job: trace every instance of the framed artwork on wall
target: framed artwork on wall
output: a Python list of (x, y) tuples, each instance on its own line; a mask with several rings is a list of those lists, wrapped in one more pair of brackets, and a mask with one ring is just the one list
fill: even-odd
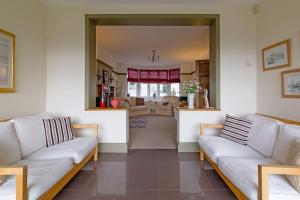
[(272, 45), (263, 49), (262, 52), (263, 70), (266, 71), (280, 68), (289, 67), (291, 64), (291, 40), (289, 39)]
[(297, 69), (293, 70), (285, 71), (281, 73), (282, 85), (282, 97), (287, 98), (300, 98), (300, 69)]
[(0, 29), (0, 93), (10, 93), (15, 92), (15, 40), (15, 35), (4, 30)]
[(109, 85), (109, 72), (105, 70), (103, 70), (103, 84), (105, 85)]

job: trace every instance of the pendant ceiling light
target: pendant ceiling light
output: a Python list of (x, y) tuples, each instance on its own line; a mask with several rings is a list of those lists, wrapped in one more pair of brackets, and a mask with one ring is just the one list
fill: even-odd
[(152, 63), (159, 62), (159, 58), (160, 59), (159, 55), (157, 55), (156, 50), (152, 50), (152, 55), (150, 56), (148, 56), (148, 60)]

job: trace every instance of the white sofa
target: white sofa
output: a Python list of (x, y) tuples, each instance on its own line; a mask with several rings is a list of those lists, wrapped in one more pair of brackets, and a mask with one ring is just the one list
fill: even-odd
[(246, 118), (252, 120), (253, 124), (248, 139), (248, 145), (242, 145), (223, 138), (216, 135), (205, 135), (205, 129), (210, 128), (222, 129), (222, 125), (216, 124), (201, 124), (201, 133), (198, 141), (200, 149), (200, 159), (202, 160), (206, 158), (213, 167), (229, 187), (238, 199), (263, 200), (300, 200), (300, 194), (292, 186), (287, 179), (285, 175), (300, 175), (300, 167), (296, 166), (287, 166), (286, 162), (289, 149), (294, 140), (300, 137), (300, 126), (288, 124), (281, 121), (258, 115), (248, 114)]
[(0, 185), (0, 200), (21, 200), (52, 199), (90, 159), (97, 160), (98, 132), (98, 126), (94, 124), (88, 125), (73, 125), (74, 128), (89, 128), (93, 129), (93, 136), (77, 137), (73, 140), (55, 145), (47, 148), (42, 119), (53, 117), (48, 113), (42, 113), (36, 115), (21, 117), (5, 122), (0, 122), (0, 154), (6, 165), (0, 167), (0, 175), (5, 175), (6, 179), (4, 183)]

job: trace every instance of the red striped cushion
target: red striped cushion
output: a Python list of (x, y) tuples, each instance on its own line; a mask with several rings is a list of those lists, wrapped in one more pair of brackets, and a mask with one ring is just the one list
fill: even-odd
[(44, 128), (46, 139), (46, 143), (47, 147), (74, 139), (75, 137), (74, 131), (71, 125), (71, 118), (69, 117), (62, 117), (64, 118), (44, 119), (43, 120)]
[(248, 135), (249, 135), (252, 124), (252, 121), (241, 118), (234, 117), (229, 115), (226, 115), (226, 117), (223, 129), (221, 131), (219, 136), (230, 140), (238, 143), (246, 145), (248, 141)]

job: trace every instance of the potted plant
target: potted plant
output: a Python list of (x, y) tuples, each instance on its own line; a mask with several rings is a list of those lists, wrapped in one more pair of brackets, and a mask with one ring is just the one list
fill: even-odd
[(193, 109), (194, 107), (194, 102), (195, 94), (199, 92), (201, 89), (200, 82), (197, 80), (192, 80), (188, 81), (185, 81), (183, 84), (183, 91), (187, 94), (188, 100), (188, 107), (189, 109)]

